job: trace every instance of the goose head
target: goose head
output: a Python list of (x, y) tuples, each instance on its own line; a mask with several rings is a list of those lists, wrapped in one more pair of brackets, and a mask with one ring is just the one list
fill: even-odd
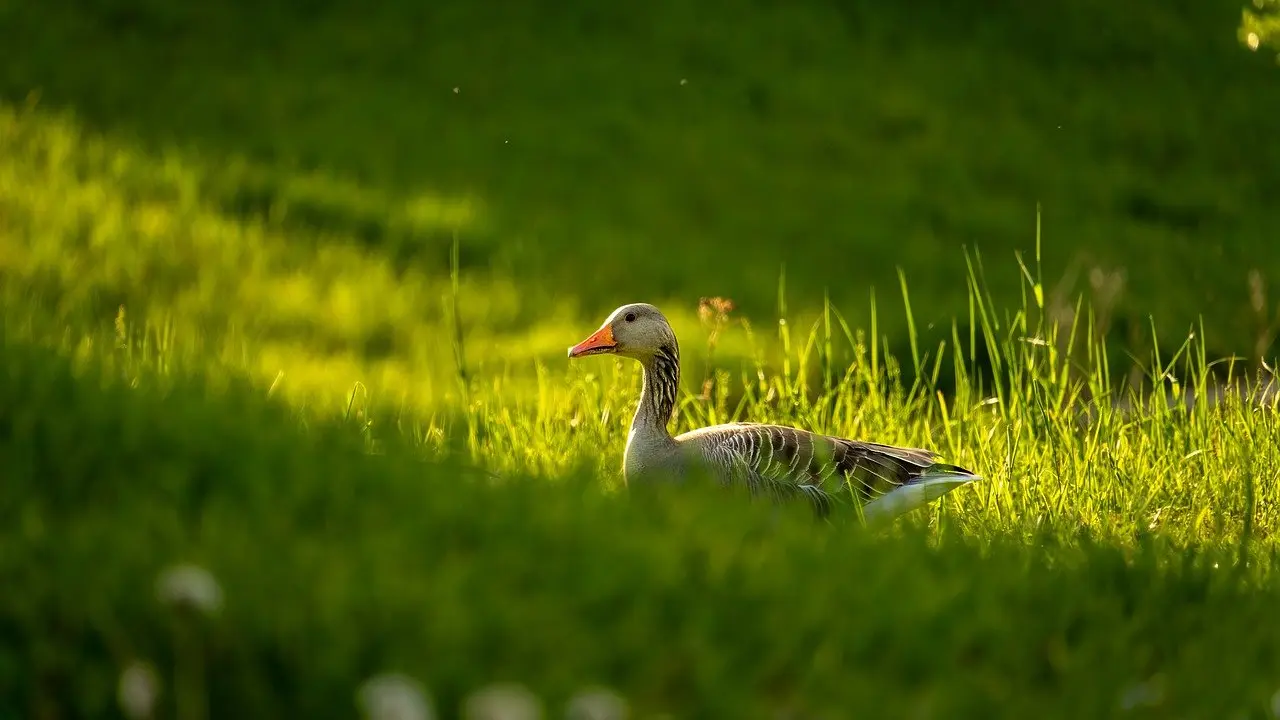
[(574, 358), (599, 354), (614, 354), (643, 362), (651, 358), (662, 349), (675, 350), (677, 346), (674, 333), (665, 317), (655, 306), (645, 303), (632, 303), (620, 307), (613, 311), (596, 332), (568, 350), (568, 358)]

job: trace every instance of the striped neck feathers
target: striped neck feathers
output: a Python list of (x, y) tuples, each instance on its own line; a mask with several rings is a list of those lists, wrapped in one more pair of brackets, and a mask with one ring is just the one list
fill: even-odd
[(643, 387), (633, 423), (634, 425), (660, 428), (664, 434), (674, 412), (680, 381), (679, 354), (677, 345), (673, 342), (660, 347), (643, 364)]

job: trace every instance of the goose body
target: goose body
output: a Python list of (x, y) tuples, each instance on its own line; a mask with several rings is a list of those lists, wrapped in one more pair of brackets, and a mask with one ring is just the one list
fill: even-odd
[(704, 472), (726, 484), (744, 484), (754, 493), (764, 492), (779, 498), (799, 496), (809, 498), (816, 512), (825, 516), (839, 497), (851, 498), (860, 504), (867, 522), (889, 519), (928, 503), (955, 488), (981, 478), (962, 467), (941, 463), (932, 451), (847, 439), (775, 424), (732, 422), (696, 429), (673, 437), (667, 428), (676, 404), (680, 378), (678, 342), (667, 320), (655, 306), (645, 303), (633, 303), (617, 308), (592, 335), (567, 351), (570, 358), (599, 354), (615, 354), (637, 360), (643, 368), (644, 384), (625, 447), (623, 470), (627, 483), (667, 480), (681, 481), (694, 472)]

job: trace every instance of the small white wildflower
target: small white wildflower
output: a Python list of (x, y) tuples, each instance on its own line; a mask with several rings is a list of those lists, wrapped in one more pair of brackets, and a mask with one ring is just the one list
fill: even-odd
[(1256, 51), (1260, 45), (1260, 38), (1258, 34), (1250, 31), (1247, 36), (1247, 44), (1250, 50)]
[(121, 674), (118, 685), (118, 702), (124, 715), (132, 720), (144, 720), (152, 717), (159, 692), (159, 679), (153, 668), (145, 662), (135, 661), (127, 666)]
[(630, 715), (629, 708), (624, 698), (608, 689), (602, 688), (594, 688), (581, 691), (573, 696), (569, 702), (566, 716), (568, 720), (627, 720)]
[(371, 720), (434, 720), (435, 714), (431, 699), (420, 683), (405, 675), (397, 673), (388, 673), (373, 677), (363, 683), (358, 692), (358, 702), (362, 709), (365, 717)]
[(215, 613), (221, 608), (223, 599), (222, 590), (217, 581), (209, 571), (195, 565), (186, 564), (169, 567), (160, 576), (157, 583), (157, 593), (161, 601), (169, 605), (189, 607), (207, 614)]
[(544, 717), (540, 700), (524, 686), (516, 684), (494, 684), (473, 692), (465, 701), (464, 717), (468, 720), (540, 720)]

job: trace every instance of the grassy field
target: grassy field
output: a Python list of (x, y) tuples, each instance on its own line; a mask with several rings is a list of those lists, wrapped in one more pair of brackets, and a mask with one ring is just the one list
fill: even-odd
[[(120, 716), (119, 683), (159, 681), (158, 719), (356, 716), (369, 680), (398, 672), (422, 685), (443, 717), (459, 716), (471, 694), (492, 684), (524, 683), (554, 717), (581, 690), (606, 686), (626, 699), (635, 718), (1036, 717), (1262, 718), (1280, 716), (1280, 574), (1280, 423), (1272, 381), (1276, 329), (1274, 214), (1264, 193), (1280, 165), (1267, 123), (1280, 105), (1274, 66), (1238, 45), (1239, 7), (1212, 3), (995, 5), (981, 21), (925, 6), (908, 18), (850, 3), (758, 4), (739, 30), (698, 30), (717, 9), (658, 3), (652, 12), (511, 4), (494, 20), (454, 6), (178, 6), (136, 2), (0, 3), (0, 45), (19, 50), (0, 72), (0, 573), (0, 719)], [(736, 492), (698, 486), (645, 493), (620, 483), (621, 450), (639, 386), (638, 367), (603, 357), (568, 363), (563, 354), (618, 304), (638, 299), (660, 303), (680, 335), (685, 384), (673, 432), (739, 418), (935, 449), (985, 479), (874, 533), (848, 509), (816, 524), (803, 506), (775, 508)], [(703, 317), (699, 297), (733, 298), (728, 316)], [(165, 575), (191, 563), (213, 575), (216, 593), (196, 574)]]
[[(698, 487), (617, 493), (617, 457), (637, 379), (633, 369), (604, 360), (580, 370), (542, 368), (525, 395), (486, 375), (457, 386), (465, 396), (435, 414), (354, 396), (354, 409), (331, 413), (283, 401), (273, 386), (196, 356), (180, 333), (158, 343), (121, 322), (115, 334), (82, 336), (6, 306), (0, 390), (0, 465), (6, 469), (0, 567), (11, 588), (1, 599), (0, 712), (13, 717), (100, 717), (114, 712), (116, 682), (132, 666), (159, 678), (163, 717), (348, 717), (357, 711), (362, 684), (390, 672), (418, 680), (447, 717), (487, 684), (523, 683), (556, 715), (574, 693), (603, 685), (624, 697), (636, 717), (1082, 717), (1266, 717), (1280, 676), (1275, 539), (1280, 523), (1280, 420), (1275, 405), (1155, 403), (1129, 413), (1087, 399), (1106, 396), (1110, 377), (1085, 331), (1069, 343), (1038, 323), (1034, 305), (1008, 325), (976, 306), (1000, 383), (984, 392), (964, 381), (955, 400), (894, 382), (894, 362), (838, 329), (757, 341), (786, 351), (785, 373), (744, 366), (740, 406), (725, 402), (726, 376), (706, 400), (687, 393), (678, 419), (681, 428), (738, 416), (937, 448), (986, 478), (878, 534), (864, 532), (849, 511), (817, 526), (801, 505), (780, 513), (731, 492)], [(1194, 341), (1159, 360), (1155, 374), (1199, 390), (1209, 374)], [(189, 579), (188, 606), (157, 598), (161, 572), (191, 562), (214, 574), (217, 594)], [(827, 362), (843, 351), (853, 362)]]
[[(1242, 5), (1234, 0), (1124, 3), (1102, 0), (991, 4), (981, 13), (958, 14), (941, 5), (897, 9), (845, 0), (750, 4), (746, 9), (670, 1), (634, 7), (527, 2), (472, 9), (437, 4), (316, 1), (300, 6), (231, 2), (200, 8), (142, 0), (59, 1), (0, 5), (0, 45), (14, 49), (0, 72), (0, 98), (19, 106), (30, 96), (161, 156), (178, 152), (235, 177), (221, 186), (220, 207), (237, 218), (268, 216), (304, 234), (343, 234), (384, 257), (390, 271), (441, 277), (456, 231), (466, 277), (496, 273), (516, 284), (524, 308), (568, 304), (581, 322), (633, 298), (691, 307), (702, 294), (732, 297), (750, 318), (777, 314), (775, 287), (785, 265), (794, 311), (813, 311), (827, 294), (857, 326), (870, 323), (870, 291), (894, 297), (900, 266), (914, 285), (918, 331), (932, 342), (944, 338), (966, 301), (962, 247), (1002, 264), (1033, 249), (1040, 206), (1047, 287), (1068, 304), (1080, 291), (1110, 305), (1116, 342), (1144, 343), (1150, 315), (1173, 343), (1204, 316), (1212, 355), (1251, 353), (1261, 333), (1249, 290), (1249, 272), (1280, 284), (1270, 188), (1280, 181), (1280, 153), (1270, 126), (1280, 107), (1272, 58), (1248, 51), (1238, 35)], [(1001, 271), (988, 280), (1000, 305), (1018, 304), (1018, 275)], [(877, 320), (897, 352), (908, 351), (903, 314), (885, 312)]]
[[(637, 387), (637, 368), (605, 359), (567, 364), (562, 350), (596, 325), (547, 308), (529, 325), (513, 287), (458, 277), (457, 287), (397, 273), (356, 241), (226, 215), (215, 201), (229, 180), (177, 155), (161, 161), (40, 110), (4, 114), (5, 301), (0, 466), (6, 469), (0, 567), (15, 589), (0, 602), (3, 715), (94, 718), (114, 711), (117, 678), (136, 661), (160, 677), (162, 716), (209, 717), (350, 716), (366, 680), (393, 671), (418, 679), (447, 716), (487, 683), (524, 682), (556, 713), (575, 691), (603, 684), (626, 697), (637, 717), (833, 717), (861, 707), (871, 716), (1217, 717), (1269, 708), (1280, 668), (1270, 616), (1280, 590), (1272, 563), (1279, 520), (1280, 424), (1273, 405), (1155, 402), (1129, 414), (1112, 406), (1128, 386), (1125, 369), (1110, 369), (1087, 306), (1065, 327), (1036, 302), (1045, 295), (1036, 265), (1004, 264), (1023, 284), (1027, 303), (1016, 308), (991, 305), (976, 265), (967, 280), (972, 308), (944, 349), (921, 344), (901, 358), (828, 307), (817, 324), (728, 322), (712, 337), (693, 309), (672, 308), (687, 351), (679, 429), (735, 418), (782, 421), (824, 431), (936, 448), (986, 479), (876, 535), (860, 531), (850, 512), (818, 526), (802, 511), (777, 514), (726, 492), (618, 493), (620, 448)], [(179, 562), (207, 567), (221, 586), (220, 611), (206, 619), (156, 598), (158, 575)], [(1212, 359), (1196, 336), (1141, 361), (1157, 388), (1203, 392)], [(378, 194), (334, 193), (407, 225), (422, 217)], [(941, 363), (961, 378), (951, 395), (929, 385)], [(989, 380), (970, 374), (979, 355), (996, 368)], [(1242, 361), (1233, 372), (1249, 380), (1258, 368)], [(294, 193), (322, 192), (300, 175)]]

